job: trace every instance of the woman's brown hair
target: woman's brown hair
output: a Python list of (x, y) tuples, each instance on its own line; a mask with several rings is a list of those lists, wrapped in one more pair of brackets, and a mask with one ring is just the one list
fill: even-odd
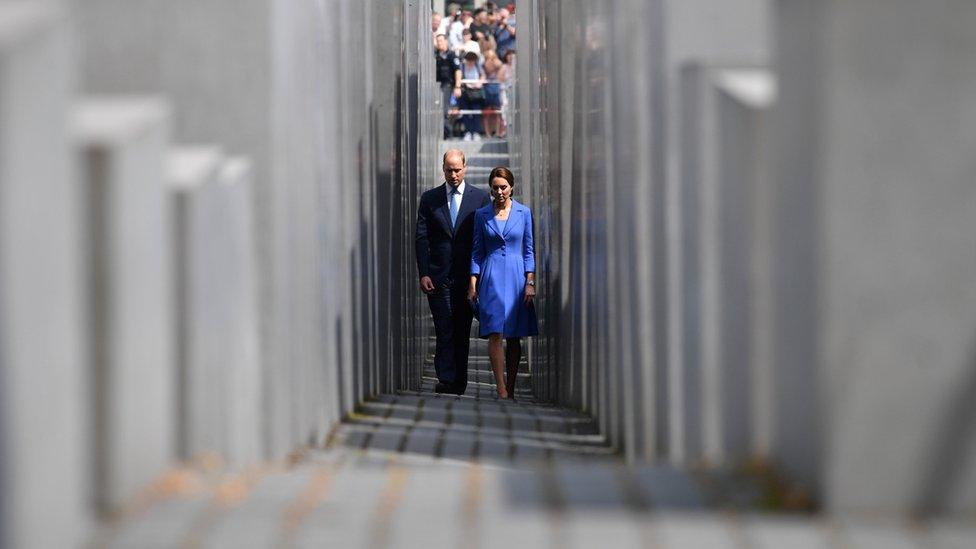
[(514, 188), (515, 184), (515, 179), (514, 174), (506, 167), (501, 166), (493, 168), (490, 173), (488, 179), (488, 184), (490, 188), (492, 182), (496, 177), (500, 177), (504, 179), (508, 182), (510, 186)]

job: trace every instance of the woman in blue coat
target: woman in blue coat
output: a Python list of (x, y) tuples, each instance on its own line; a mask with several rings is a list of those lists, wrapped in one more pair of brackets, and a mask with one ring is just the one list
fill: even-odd
[[(481, 336), (489, 339), (489, 354), (499, 398), (514, 398), (515, 381), (521, 354), (520, 338), (539, 334), (533, 302), (535, 295), (535, 262), (533, 238), (532, 216), (529, 209), (511, 198), (515, 182), (513, 173), (505, 167), (496, 167), (490, 172), (489, 179), (492, 204), (475, 211), (471, 271), (468, 299), (477, 307)], [(503, 350), (503, 338), (507, 344)]]

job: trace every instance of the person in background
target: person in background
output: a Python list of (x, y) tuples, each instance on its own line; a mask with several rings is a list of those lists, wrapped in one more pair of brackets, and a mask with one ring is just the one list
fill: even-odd
[(496, 44), (493, 35), (489, 33), (487, 36), (483, 36), (480, 40), (477, 40), (480, 48), (481, 54), (481, 60), (483, 64), (486, 52), (496, 50)]
[(482, 54), (481, 48), (479, 43), (472, 39), (472, 34), (469, 29), (464, 29), (462, 32), (463, 40), (460, 47), (455, 50), (457, 54), (462, 57), (468, 52), (473, 51), (476, 53), (480, 63), (481, 62)]
[(497, 20), (493, 29), (493, 34), (496, 44), (497, 51), (500, 58), (504, 59), (508, 50), (515, 48), (516, 36), (515, 26), (509, 20), (510, 16), (508, 10), (502, 9), (498, 11)]
[(443, 34), (442, 28), (443, 24), (443, 19), (440, 13), (434, 12), (431, 17), (431, 28), (432, 32), (435, 36), (439, 34)]
[(485, 54), (484, 70), (486, 77), (486, 82), (484, 86), (485, 94), (485, 109), (483, 113), (483, 123), (485, 135), (489, 137), (504, 137), (504, 124), (501, 114), (503, 103), (504, 83), (507, 79), (507, 67), (498, 57), (494, 50), (488, 50)]
[(465, 29), (468, 29), (473, 22), (473, 17), (470, 11), (464, 11), (461, 16), (461, 20), (463, 25)]
[(521, 338), (538, 335), (538, 323), (534, 306), (535, 289), (535, 261), (532, 214), (529, 208), (511, 198), (515, 182), (514, 174), (506, 167), (495, 167), (489, 175), (491, 203), (477, 210), (474, 215), (469, 286), (467, 292), (467, 299), (478, 312), (480, 337), (488, 339), (489, 355), (499, 398), (514, 400), (516, 380), (521, 354)]
[[(479, 110), (484, 108), (485, 96), (483, 86), (486, 79), (483, 69), (480, 64), (477, 51), (469, 50), (464, 55), (461, 67), (462, 86), (459, 104), (462, 110)], [(482, 132), (480, 116), (472, 114), (464, 114), (461, 118), (465, 128), (464, 141), (479, 140)]]
[(453, 3), (448, 6), (448, 22), (446, 26), (447, 30), (447, 35), (450, 49), (456, 52), (459, 51), (460, 47), (463, 42), (463, 35), (464, 25), (461, 19), (462, 13), (458, 4)]
[(436, 78), (441, 90), (442, 109), (444, 116), (444, 125), (443, 134), (444, 140), (452, 136), (452, 125), (449, 112), (453, 98), (456, 102), (461, 97), (461, 61), (448, 47), (447, 37), (443, 34), (438, 34), (435, 39), (435, 48)]
[(488, 13), (484, 8), (480, 8), (474, 11), (474, 19), (469, 28), (470, 29), (475, 40), (480, 40), (488, 36), (492, 31), (489, 21)]

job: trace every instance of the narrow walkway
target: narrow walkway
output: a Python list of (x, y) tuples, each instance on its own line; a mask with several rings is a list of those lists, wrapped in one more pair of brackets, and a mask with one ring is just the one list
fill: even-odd
[[(464, 396), (436, 395), (430, 355), (421, 391), (383, 395), (360, 406), (322, 448), (310, 449), (289, 461), (232, 473), (205, 461), (167, 475), (100, 532), (93, 546), (136, 549), (181, 547), (194, 548), (497, 548), (729, 548), (970, 548), (976, 533), (973, 523), (916, 524), (818, 519), (806, 514), (764, 514), (760, 510), (787, 506), (774, 478), (766, 471), (689, 471), (666, 467), (624, 468), (589, 416), (536, 402), (531, 395), (530, 373), (523, 363), (515, 402), (495, 400), (485, 341), (473, 339), (468, 391)], [(469, 157), (468, 181), (481, 186), (492, 166), (504, 163), (504, 147), (496, 142), (461, 143)], [(482, 148), (492, 156), (477, 156)]]

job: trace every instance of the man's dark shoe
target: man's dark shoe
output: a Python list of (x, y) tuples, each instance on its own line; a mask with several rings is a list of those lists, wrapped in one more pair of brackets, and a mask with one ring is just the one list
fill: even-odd
[(435, 384), (434, 391), (436, 393), (454, 393), (456, 392), (455, 388), (453, 384), (442, 382), (438, 382)]
[(454, 386), (452, 386), (452, 390), (451, 392), (459, 396), (464, 394), (466, 389), (466, 387)]

